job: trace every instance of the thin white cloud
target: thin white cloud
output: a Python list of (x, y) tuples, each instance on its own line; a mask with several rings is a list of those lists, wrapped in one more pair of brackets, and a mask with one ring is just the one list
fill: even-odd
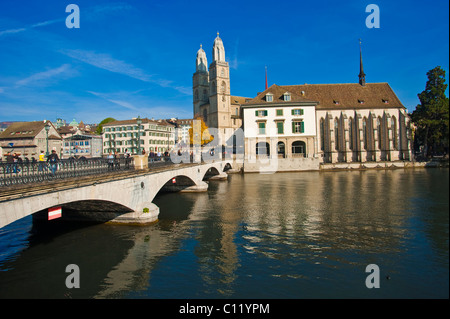
[(155, 76), (147, 73), (143, 70), (133, 65), (121, 60), (116, 59), (108, 54), (93, 52), (95, 51), (89, 51), (77, 49), (73, 50), (66, 49), (58, 51), (65, 55), (88, 64), (111, 72), (120, 74), (149, 83), (153, 83), (163, 87), (171, 88), (183, 94), (190, 95), (192, 94), (191, 89), (187, 87), (174, 85), (173, 81), (160, 78), (155, 78)]
[(0, 37), (4, 35), (20, 33), (21, 32), (27, 31), (27, 30), (35, 28), (52, 24), (63, 21), (63, 19), (53, 19), (55, 20), (50, 20), (33, 24), (33, 25), (27, 27), (12, 29), (0, 31)]
[(150, 82), (151, 75), (146, 74), (143, 70), (135, 67), (134, 66), (123, 61), (112, 58), (109, 54), (97, 53), (92, 51), (80, 50), (60, 50), (61, 53), (68, 56), (72, 58), (86, 63), (99, 68), (131, 77), (146, 82)]
[(0, 31), (0, 36), (6, 35), (7, 34), (11, 34), (18, 33), (28, 30), (25, 28), (20, 28), (16, 29), (12, 29)]
[(90, 91), (88, 91), (88, 93), (108, 101), (112, 103), (126, 108), (130, 110), (136, 111), (139, 109), (136, 107), (128, 102), (110, 98), (106, 95), (101, 93)]
[(52, 78), (61, 74), (66, 74), (70, 72), (71, 68), (72, 67), (68, 64), (67, 64), (62, 65), (62, 66), (42, 72), (36, 73), (24, 79), (20, 80), (15, 83), (16, 87), (29, 85), (35, 82), (43, 81)]

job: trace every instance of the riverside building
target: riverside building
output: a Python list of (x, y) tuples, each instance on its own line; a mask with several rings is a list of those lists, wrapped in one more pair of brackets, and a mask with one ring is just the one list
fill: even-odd
[(360, 70), (358, 83), (286, 85), (272, 85), (252, 99), (230, 95), (230, 84), (229, 67), (225, 59), (225, 52), (223, 41), (217, 36), (213, 45), (213, 61), (207, 70), (207, 58), (202, 46), (197, 53), (196, 70), (193, 76), (194, 115), (201, 115), (209, 127), (217, 128), (222, 137), (222, 144), (229, 144), (230, 138), (239, 128), (243, 129), (245, 150), (244, 171), (258, 170), (260, 160), (273, 161), (278, 170), (312, 170), (319, 169), (320, 165), (346, 163), (370, 163), (408, 161), (412, 160), (411, 147), (411, 122), (406, 109), (396, 95), (388, 83), (366, 83), (361, 50), (360, 54)]
[(142, 153), (143, 149), (147, 154), (151, 152), (164, 152), (173, 148), (175, 135), (175, 127), (171, 124), (164, 120), (151, 120), (147, 118), (140, 119), (142, 124), (138, 125), (138, 119), (135, 118), (130, 120), (115, 121), (103, 125), (103, 155), (113, 152), (124, 153), (126, 150), (132, 154), (137, 154), (139, 146)]

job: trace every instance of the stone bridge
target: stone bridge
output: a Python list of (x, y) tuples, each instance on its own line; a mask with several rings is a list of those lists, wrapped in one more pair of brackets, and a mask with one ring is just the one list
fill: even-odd
[(231, 168), (232, 162), (220, 161), (211, 163), (193, 164), (177, 164), (157, 170), (146, 169), (102, 176), (94, 176), (54, 182), (43, 183), (32, 186), (23, 186), (14, 188), (2, 189), (0, 193), (0, 228), (33, 213), (33, 217), (47, 219), (49, 208), (62, 207), (62, 217), (66, 219), (89, 219), (122, 223), (130, 223), (143, 224), (157, 221), (160, 208), (151, 202), (160, 190), (171, 191), (196, 192), (207, 191), (208, 183), (203, 181), (210, 178), (221, 179), (227, 179), (226, 170)]

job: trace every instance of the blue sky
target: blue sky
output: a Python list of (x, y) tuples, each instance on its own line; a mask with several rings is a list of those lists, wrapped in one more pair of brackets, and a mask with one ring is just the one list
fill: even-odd
[[(403, 0), (337, 1), (264, 1), (182, 1), (178, 0), (158, 1), (153, 0), (143, 1), (32, 0), (12, 1), (0, 0), (0, 121), (25, 121), (62, 118), (70, 122), (73, 118), (86, 123), (96, 123), (107, 117), (126, 119), (138, 116), (160, 118), (192, 118), (192, 75), (195, 71), (196, 53), (202, 43), (210, 64), (213, 42), (218, 30), (223, 41), (230, 70), (232, 95), (252, 97), (264, 89), (266, 65), (269, 84), (288, 85), (308, 83), (357, 83), (359, 70), (359, 46), (358, 39), (362, 37), (364, 67), (367, 82), (388, 82), (409, 111), (413, 111), (418, 102), (417, 96), (425, 87), (427, 71), (440, 64), (446, 71), (448, 84), (449, 56), (449, 4), (448, 0), (420, 1)], [(69, 3), (76, 3), (80, 9), (80, 29), (68, 29), (64, 23), (68, 14), (64, 11)], [(366, 5), (377, 4), (380, 9), (380, 29), (366, 28)]]

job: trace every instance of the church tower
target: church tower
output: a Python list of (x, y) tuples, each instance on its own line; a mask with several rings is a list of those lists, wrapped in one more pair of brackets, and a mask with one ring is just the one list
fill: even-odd
[[(193, 95), (194, 111), (194, 115), (201, 115), (203, 116), (209, 113), (208, 107), (209, 101), (209, 74), (207, 70), (207, 60), (205, 51), (202, 49), (202, 45), (200, 45), (200, 48), (197, 53), (196, 62), (196, 71), (193, 76)], [(203, 110), (206, 110), (206, 114), (203, 114)], [(205, 106), (201, 108), (202, 104)]]
[(225, 49), (222, 40), (217, 32), (217, 36), (214, 41), (212, 55), (213, 60), (209, 67), (209, 101), (210, 105), (209, 110), (209, 114), (207, 124), (210, 127), (218, 128), (219, 130), (231, 127), (230, 81), (229, 68), (228, 62), (225, 61)]

